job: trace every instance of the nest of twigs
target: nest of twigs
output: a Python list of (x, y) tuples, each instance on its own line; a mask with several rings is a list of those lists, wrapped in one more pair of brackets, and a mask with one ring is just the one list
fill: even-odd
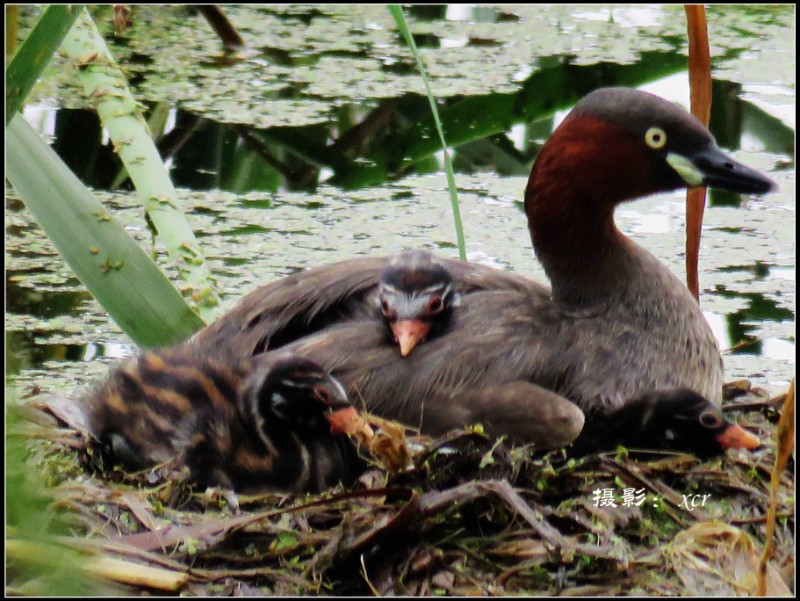
[[(87, 450), (80, 413), (63, 400), (38, 400), (24, 404), (26, 418), (17, 432), (32, 439), (39, 458), (69, 457), (73, 468), (56, 488), (57, 506), (70, 509), (72, 534), (59, 543), (93, 549), (84, 569), (128, 593), (204, 595), (351, 595), (376, 594), (413, 595), (679, 595), (752, 594), (766, 534), (765, 526), (776, 447), (773, 439), (782, 398), (770, 400), (745, 389), (725, 407), (727, 415), (758, 434), (767, 445), (757, 452), (737, 452), (705, 462), (689, 455), (624, 450), (572, 459), (566, 451), (545, 453), (486, 437), (479, 431), (458, 432), (438, 439), (417, 436), (389, 423), (372, 421), (380, 435), (370, 448), (375, 463), (351, 489), (338, 488), (316, 496), (269, 494), (248, 496), (217, 489), (196, 490), (186, 475), (168, 464), (136, 475), (114, 470), (97, 473), (94, 456)], [(767, 570), (768, 594), (791, 594), (794, 589), (794, 467), (792, 458), (780, 478), (774, 551)], [(605, 506), (600, 497), (609, 489), (616, 507)], [(25, 541), (6, 542), (10, 557)], [(626, 490), (632, 494), (632, 503), (625, 503)]]

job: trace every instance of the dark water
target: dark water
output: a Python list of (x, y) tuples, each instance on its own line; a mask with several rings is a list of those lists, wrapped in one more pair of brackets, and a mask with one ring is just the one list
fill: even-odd
[[(227, 304), (260, 284), (299, 269), (364, 254), (385, 254), (421, 245), (455, 257), (455, 235), (438, 145), (417, 70), (384, 7), (224, 7), (249, 44), (249, 51), (226, 57), (207, 24), (188, 7), (134, 10), (134, 28), (109, 45), (131, 75), (134, 91), (150, 112), (163, 109), (169, 115), (159, 142)], [(598, 85), (632, 85), (687, 105), (685, 21), (681, 7), (503, 7), (419, 6), (410, 11), (412, 30), (425, 58), (453, 153), (469, 258), (545, 279), (532, 253), (520, 205), (526, 177), (540, 145), (573, 102)], [(708, 12), (715, 75), (712, 129), (720, 144), (742, 161), (771, 175), (781, 190), (760, 200), (713, 192), (705, 216), (701, 258), (701, 302), (724, 350), (728, 379), (746, 377), (776, 392), (787, 384), (795, 369), (795, 172), (794, 167), (795, 29), (793, 7), (711, 7)], [(47, 387), (70, 390), (101, 375), (110, 362), (134, 349), (74, 277), (19, 202), (7, 191), (6, 225), (7, 371), (20, 372), (19, 388)], [(110, 203), (114, 214), (148, 250), (152, 246), (149, 230), (94, 113), (87, 108), (68, 70), (54, 63), (30, 98), (25, 117), (53, 139), (53, 146), (76, 173)], [(683, 276), (683, 194), (673, 194), (637, 201), (617, 210), (618, 226)], [(104, 33), (110, 28), (102, 8), (95, 15)]]

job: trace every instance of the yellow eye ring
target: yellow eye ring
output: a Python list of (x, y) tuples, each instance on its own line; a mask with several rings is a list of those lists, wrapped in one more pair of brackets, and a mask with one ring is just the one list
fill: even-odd
[(664, 147), (667, 141), (667, 136), (665, 131), (658, 127), (651, 127), (646, 132), (644, 137), (647, 145), (654, 150), (658, 150)]

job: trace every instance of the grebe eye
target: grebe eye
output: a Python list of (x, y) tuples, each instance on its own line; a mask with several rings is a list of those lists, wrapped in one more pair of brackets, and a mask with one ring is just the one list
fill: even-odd
[(330, 406), (333, 401), (333, 397), (330, 391), (326, 386), (317, 384), (312, 389), (314, 397), (326, 405)]
[(428, 303), (427, 309), (429, 313), (435, 314), (441, 312), (444, 308), (444, 302), (442, 297), (438, 296), (434, 296)]
[(715, 413), (706, 411), (701, 414), (699, 418), (700, 423), (705, 427), (710, 429), (714, 429), (720, 427), (722, 423), (720, 416), (716, 415)]
[(650, 127), (645, 134), (645, 141), (648, 146), (653, 149), (656, 150), (663, 148), (667, 142), (667, 136), (665, 131), (658, 127)]

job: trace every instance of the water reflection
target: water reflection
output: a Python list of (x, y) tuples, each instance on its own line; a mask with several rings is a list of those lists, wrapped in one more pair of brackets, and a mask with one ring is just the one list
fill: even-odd
[[(263, 130), (215, 122), (173, 107), (159, 146), (177, 186), (198, 190), (221, 189), (241, 193), (251, 190), (277, 191), (281, 188), (311, 190), (323, 180), (349, 188), (376, 184), (381, 180), (417, 173), (429, 173), (441, 169), (439, 141), (426, 117), (415, 119), (412, 132), (391, 133), (398, 123), (415, 115), (426, 115), (427, 99), (411, 94), (383, 103), (375, 111), (348, 105), (339, 108), (340, 118), (337, 124), (274, 128)], [(572, 91), (553, 101), (525, 100), (528, 88), (539, 88), (548, 71), (537, 70), (529, 77), (518, 94), (496, 94), (455, 101), (442, 101), (442, 117), (449, 141), (453, 144), (453, 163), (457, 172), (491, 171), (505, 175), (526, 175), (541, 144), (581, 94)], [(24, 113), (44, 135), (52, 136), (54, 148), (83, 180), (94, 188), (109, 189), (122, 169), (93, 111), (28, 107)], [(714, 109), (710, 126), (721, 147), (786, 155), (793, 165), (794, 131), (760, 106), (741, 99), (739, 84), (714, 80)], [(681, 71), (640, 87), (687, 107), (689, 94), (686, 72)], [(507, 104), (530, 103), (516, 116), (517, 124), (487, 124), (484, 115)], [(711, 203), (736, 204), (738, 196), (715, 191), (710, 195)], [(560, 64), (553, 73), (570, 67)], [(590, 89), (576, 82), (576, 89)]]

